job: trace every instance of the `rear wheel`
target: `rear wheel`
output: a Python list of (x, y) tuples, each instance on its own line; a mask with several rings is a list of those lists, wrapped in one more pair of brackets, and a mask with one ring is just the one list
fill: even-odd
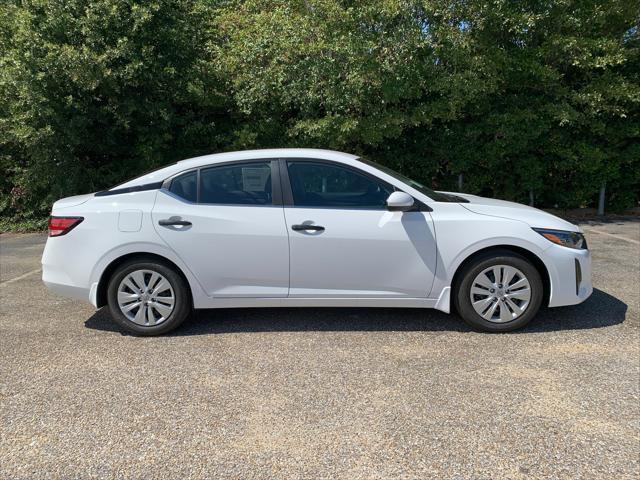
[(109, 309), (114, 320), (123, 328), (138, 335), (159, 335), (174, 329), (184, 321), (191, 311), (191, 302), (188, 288), (183, 278), (169, 266), (154, 260), (137, 259), (124, 264), (115, 271), (110, 280), (108, 288), (108, 301)]
[(543, 294), (543, 285), (539, 272), (526, 258), (509, 251), (494, 251), (475, 259), (465, 266), (456, 289), (455, 301), (458, 312), (465, 321), (475, 329), (490, 332), (505, 332), (521, 328), (534, 318), (542, 302)]

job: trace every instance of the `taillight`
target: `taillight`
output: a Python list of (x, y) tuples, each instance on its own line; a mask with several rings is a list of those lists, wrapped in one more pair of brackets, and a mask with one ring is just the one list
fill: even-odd
[(64, 235), (66, 234), (82, 222), (85, 219), (82, 217), (64, 217), (50, 216), (48, 223), (48, 231), (50, 237), (54, 237)]

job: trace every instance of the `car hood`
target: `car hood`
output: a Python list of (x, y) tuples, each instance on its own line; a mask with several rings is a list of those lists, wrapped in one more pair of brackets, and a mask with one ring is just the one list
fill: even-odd
[(469, 201), (460, 204), (470, 211), (479, 214), (511, 219), (522, 221), (535, 228), (544, 228), (571, 231), (580, 231), (579, 227), (556, 216), (538, 209), (518, 203), (507, 201), (483, 197), (469, 194), (453, 192), (441, 192), (461, 197)]

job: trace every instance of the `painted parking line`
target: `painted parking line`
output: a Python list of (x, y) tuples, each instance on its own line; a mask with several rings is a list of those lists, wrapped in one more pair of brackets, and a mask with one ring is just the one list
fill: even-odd
[(640, 245), (640, 241), (634, 239), (619, 235), (601, 231), (593, 229), (585, 229), (583, 230), (587, 233), (593, 233), (607, 236), (622, 240), (631, 243), (635, 244)]
[(17, 277), (1, 282), (0, 281), (0, 286), (7, 285), (21, 280), (35, 274), (40, 272), (42, 270), (39, 268), (34, 270), (33, 270), (26, 273)]

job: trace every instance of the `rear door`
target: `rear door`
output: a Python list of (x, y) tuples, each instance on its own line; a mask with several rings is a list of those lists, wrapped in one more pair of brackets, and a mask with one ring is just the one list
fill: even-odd
[(159, 191), (152, 216), (156, 231), (187, 265), (209, 295), (213, 297), (286, 297), (288, 292), (289, 272), (289, 248), (277, 172), (278, 161), (260, 160), (214, 165), (193, 170), (174, 177), (168, 187)]
[(386, 199), (394, 190), (393, 186), (356, 168), (335, 162), (287, 159), (282, 161), (285, 214), (290, 240), (290, 297), (350, 297), (354, 298), (391, 297), (424, 298), (429, 294), (433, 283), (436, 264), (436, 245), (431, 217), (427, 211), (391, 212), (386, 210)]

